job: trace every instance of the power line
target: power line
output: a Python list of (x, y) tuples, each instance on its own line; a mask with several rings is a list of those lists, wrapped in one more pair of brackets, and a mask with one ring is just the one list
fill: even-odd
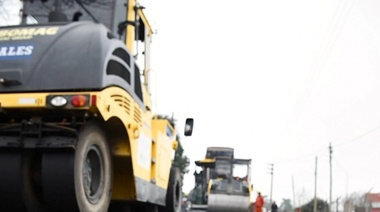
[(348, 1), (344, 1), (340, 0), (338, 5), (330, 22), (325, 36), (326, 40), (322, 43), (316, 58), (313, 63), (308, 76), (305, 80), (304, 87), (303, 91), (297, 101), (294, 108), (295, 114), (295, 118), (298, 119), (299, 114), (303, 109), (314, 87), (316, 80), (318, 77), (323, 66), (326, 62), (329, 57), (333, 47), (336, 41), (340, 34), (340, 32), (345, 23), (346, 20), (355, 0)]
[(346, 188), (346, 193), (348, 196), (349, 186), (348, 180), (349, 176), (348, 173), (339, 162), (335, 156), (333, 163), (334, 162), (336, 166), (337, 167), (342, 171), (343, 171), (346, 177), (346, 186), (345, 184)]
[[(311, 157), (312, 157), (321, 153), (322, 152), (324, 152), (326, 148), (324, 147), (314, 151), (310, 152), (300, 155), (286, 159), (277, 161), (274, 163), (284, 163), (293, 162), (304, 158)], [(353, 142), (357, 141), (366, 136), (380, 129), (380, 125), (379, 125), (359, 135), (345, 141), (332, 146), (332, 147), (337, 148), (342, 147), (340, 146), (346, 145)]]
[(338, 147), (349, 144), (350, 143), (354, 142), (378, 130), (379, 128), (380, 130), (380, 125), (367, 131), (355, 137), (344, 142), (340, 143), (336, 145), (334, 145), (334, 147)]
[[(332, 18), (329, 23), (328, 28), (326, 32), (326, 35), (324, 36), (325, 40), (321, 45), (317, 54), (317, 56), (314, 61), (310, 70), (308, 76), (305, 80), (304, 87), (304, 91), (299, 98), (296, 104), (299, 108), (300, 112), (304, 107), (310, 94), (314, 87), (315, 80), (318, 74), (320, 67), (321, 64), (325, 62), (325, 59), (329, 48), (328, 44), (333, 36), (336, 29), (336, 28), (332, 26), (338, 25), (339, 21), (335, 21), (340, 19), (343, 9), (342, 10), (339, 8), (343, 7), (344, 8), (346, 4), (342, 4), (343, 1), (343, 3), (347, 1), (344, 1), (340, 0)], [(298, 114), (296, 107), (296, 118), (297, 118)], [(345, 5), (343, 6), (340, 5)]]
[(291, 162), (298, 161), (301, 159), (309, 157), (316, 157), (314, 156), (319, 154), (317, 153), (324, 152), (326, 148), (321, 148), (319, 149), (311, 152), (311, 151), (307, 153), (293, 157), (290, 157), (290, 158), (277, 161), (274, 163), (287, 163)]

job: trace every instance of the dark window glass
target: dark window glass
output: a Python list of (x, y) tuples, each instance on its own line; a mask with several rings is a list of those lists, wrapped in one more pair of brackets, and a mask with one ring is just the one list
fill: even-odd
[[(31, 15), (39, 23), (47, 23), (49, 20), (49, 14), (52, 15), (53, 9), (59, 6), (60, 16), (65, 16), (66, 21), (73, 21), (75, 18), (77, 12), (79, 12), (83, 15), (79, 16), (79, 21), (86, 20), (93, 20), (74, 0), (62, 0), (60, 1), (48, 1), (44, 2), (40, 1), (24, 1), (24, 5), (23, 12), (27, 15)], [(95, 16), (98, 21), (102, 23), (112, 31), (114, 30), (114, 19), (113, 19), (115, 7), (115, 0), (85, 0), (81, 3)]]
[(129, 70), (124, 66), (118, 62), (114, 61), (115, 60), (110, 60), (107, 65), (107, 72), (106, 70), (107, 75), (115, 75), (120, 77), (125, 80), (128, 84), (131, 84), (131, 76)]
[(121, 48), (118, 48), (113, 51), (113, 55), (114, 55), (120, 58), (127, 64), (130, 66), (130, 56), (125, 50)]
[(168, 126), (166, 128), (166, 133), (168, 137), (172, 137), (173, 133), (172, 129)]
[(140, 71), (136, 64), (134, 70), (135, 70), (134, 74), (135, 72), (135, 92), (138, 97), (141, 101), (143, 101), (142, 90), (142, 88), (140, 78)]

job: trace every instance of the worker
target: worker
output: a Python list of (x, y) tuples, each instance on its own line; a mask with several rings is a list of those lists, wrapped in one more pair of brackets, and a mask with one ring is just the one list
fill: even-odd
[(260, 191), (259, 193), (258, 191), (257, 196), (255, 203), (255, 212), (262, 212), (262, 207), (263, 207), (265, 203), (263, 197), (262, 198)]
[(277, 212), (278, 211), (278, 207), (275, 201), (274, 200), (271, 206), (271, 212)]
[(203, 195), (203, 189), (201, 184), (198, 184), (196, 187), (196, 194), (195, 196), (196, 200), (196, 204), (202, 204), (203, 202), (203, 198), (204, 200)]

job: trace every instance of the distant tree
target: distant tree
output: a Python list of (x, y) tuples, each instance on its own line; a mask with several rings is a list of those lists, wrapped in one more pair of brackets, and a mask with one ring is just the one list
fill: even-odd
[(182, 180), (183, 182), (184, 175), (188, 173), (189, 172), (188, 167), (190, 163), (190, 162), (189, 158), (185, 155), (184, 154), (184, 150), (182, 146), (180, 140), (180, 138), (177, 134), (178, 147), (176, 151), (175, 150), (175, 155), (174, 159), (173, 164), (174, 167), (178, 167), (179, 168), (181, 172)]
[(291, 204), (291, 200), (289, 199), (283, 199), (281, 204), (279, 208), (279, 212), (292, 212), (293, 210), (293, 206)]
[(304, 205), (313, 197), (310, 197), (309, 192), (307, 192), (305, 188), (302, 188), (302, 190), (298, 192), (297, 191), (297, 195), (298, 199), (297, 197), (298, 202), (296, 203), (294, 203), (298, 206)]
[(358, 207), (364, 207), (365, 205), (365, 194), (363, 193), (353, 192), (355, 193), (352, 193), (345, 198), (345, 200), (349, 200), (353, 203), (352, 204)]
[(361, 193), (355, 192), (348, 195), (343, 199), (345, 209), (346, 208), (348, 209), (344, 211), (350, 211), (363, 212), (365, 211), (365, 207), (366, 197), (365, 193)]
[[(327, 201), (322, 200), (318, 198), (317, 199), (317, 211), (320, 212), (328, 212), (329, 210), (329, 206), (327, 202)], [(304, 212), (313, 212), (314, 208), (314, 199), (312, 199), (306, 204), (301, 207), (301, 211)]]

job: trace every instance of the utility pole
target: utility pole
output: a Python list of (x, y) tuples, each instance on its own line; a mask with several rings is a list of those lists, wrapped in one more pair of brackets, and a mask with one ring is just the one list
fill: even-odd
[(318, 159), (316, 156), (315, 161), (315, 179), (314, 192), (315, 190), (314, 195), (314, 199), (313, 212), (317, 212), (317, 159)]
[(332, 151), (333, 153), (331, 143), (330, 141), (329, 147), (330, 163), (330, 191), (329, 206), (329, 212), (333, 211), (331, 210), (332, 206)]
[(339, 201), (340, 197), (339, 196), (336, 200), (336, 212), (340, 211), (339, 210)]
[(292, 177), (292, 182), (293, 196), (293, 208), (296, 207), (295, 192), (294, 177), (293, 175)]
[(273, 177), (274, 167), (273, 169), (274, 164), (272, 163), (268, 164), (270, 165), (270, 168), (271, 180), (270, 195), (270, 204), (272, 204), (272, 198), (273, 184)]

